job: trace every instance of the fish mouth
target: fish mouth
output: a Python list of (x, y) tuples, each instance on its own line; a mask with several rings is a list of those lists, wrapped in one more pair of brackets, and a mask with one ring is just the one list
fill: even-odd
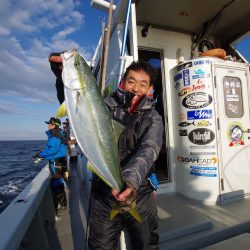
[(73, 50), (65, 52), (61, 54), (61, 57), (66, 61), (75, 56), (75, 53), (76, 55), (78, 53), (77, 49), (73, 49)]

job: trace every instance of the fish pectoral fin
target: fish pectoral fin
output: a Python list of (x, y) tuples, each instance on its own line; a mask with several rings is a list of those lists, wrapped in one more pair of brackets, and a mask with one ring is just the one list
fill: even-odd
[(115, 138), (116, 143), (118, 143), (118, 140), (124, 128), (124, 126), (120, 123), (112, 119), (111, 118), (111, 122)]
[(108, 96), (113, 92), (115, 88), (115, 84), (114, 83), (110, 83), (108, 84), (107, 84), (104, 90), (103, 98), (104, 96), (104, 98)]
[(111, 220), (117, 216), (119, 212), (119, 208), (115, 206), (115, 207), (112, 208), (110, 215), (110, 220)]
[(60, 118), (66, 116), (67, 116), (67, 110), (65, 100), (58, 109), (55, 116), (57, 117), (55, 118)]
[(112, 188), (112, 186), (110, 182), (100, 173), (98, 172), (91, 162), (88, 161), (87, 166), (88, 170), (90, 171), (96, 175), (105, 183), (110, 187)]

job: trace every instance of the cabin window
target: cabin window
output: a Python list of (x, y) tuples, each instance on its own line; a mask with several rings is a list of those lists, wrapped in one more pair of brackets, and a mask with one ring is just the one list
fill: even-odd
[(243, 108), (242, 89), (242, 85), (241, 80), (237, 77), (225, 76), (223, 79), (224, 102), (225, 106), (225, 112), (227, 117), (230, 118), (240, 118), (243, 116), (244, 112)]

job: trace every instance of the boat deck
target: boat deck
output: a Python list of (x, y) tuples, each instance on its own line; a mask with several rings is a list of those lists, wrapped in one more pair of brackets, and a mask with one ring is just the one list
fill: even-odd
[[(176, 195), (170, 196), (165, 194), (157, 195), (157, 202), (159, 222), (160, 244), (160, 249), (176, 249), (180, 250), (203, 249), (201, 248), (214, 250), (219, 249), (236, 249), (231, 247), (235, 246), (239, 249), (249, 249), (250, 241), (250, 199), (245, 199), (232, 202), (224, 205), (216, 206), (209, 206), (201, 204), (193, 200), (184, 197), (180, 195)], [(72, 164), (71, 171), (71, 179), (67, 189), (68, 199), (68, 208), (59, 213), (59, 218), (56, 223), (56, 228), (58, 241), (52, 249), (75, 250), (85, 249), (85, 237), (87, 225), (87, 217), (88, 197), (84, 189), (84, 184), (80, 182), (78, 178), (75, 164)]]

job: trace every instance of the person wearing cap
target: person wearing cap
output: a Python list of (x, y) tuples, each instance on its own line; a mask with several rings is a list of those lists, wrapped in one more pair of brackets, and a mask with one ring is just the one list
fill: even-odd
[(53, 198), (56, 211), (57, 212), (59, 208), (67, 208), (67, 203), (63, 177), (61, 172), (62, 166), (66, 165), (66, 161), (67, 147), (66, 142), (63, 137), (62, 132), (60, 128), (61, 122), (59, 118), (51, 117), (49, 121), (45, 121), (48, 125), (48, 129), (46, 132), (47, 138), (48, 136), (48, 141), (44, 149), (35, 155), (34, 158), (40, 157), (45, 159), (49, 161), (49, 166), (51, 174), (52, 179), (51, 180), (51, 185)]

